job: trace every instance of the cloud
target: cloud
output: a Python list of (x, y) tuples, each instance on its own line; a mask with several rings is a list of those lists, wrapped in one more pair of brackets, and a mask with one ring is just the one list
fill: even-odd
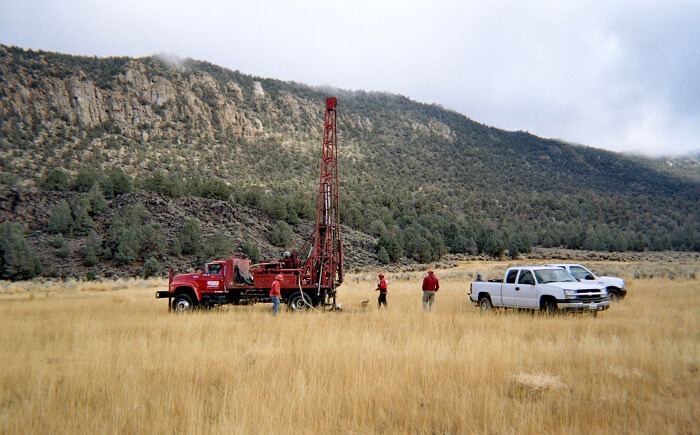
[(460, 112), (477, 121), (509, 130), (524, 130), (543, 136), (619, 151), (631, 151), (653, 155), (685, 153), (698, 148), (700, 89), (700, 29), (700, 3), (685, 0), (639, 0), (566, 2), (494, 0), (487, 2), (472, 0), (340, 0), (332, 2), (317, 0), (260, 0), (253, 2), (214, 0), (186, 1), (126, 0), (122, 2), (75, 0), (4, 0), (0, 5), (0, 42), (28, 48), (98, 56), (142, 56), (164, 52), (207, 61), (254, 75), (354, 90), (383, 91), (401, 94), (422, 102), (435, 103)]

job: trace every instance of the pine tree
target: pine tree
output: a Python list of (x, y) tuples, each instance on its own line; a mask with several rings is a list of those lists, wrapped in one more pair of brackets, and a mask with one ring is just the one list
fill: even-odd
[(191, 217), (183, 226), (183, 227), (178, 238), (180, 242), (183, 254), (196, 254), (201, 250), (200, 231), (198, 221)]
[(68, 235), (72, 233), (75, 224), (73, 219), (70, 207), (66, 200), (61, 199), (54, 207), (51, 213), (50, 219), (48, 227), (48, 231), (52, 233), (58, 233)]
[(0, 279), (7, 279), (15, 281), (34, 278), (41, 273), (41, 263), (37, 255), (30, 247), (24, 237), (24, 226), (19, 223), (7, 221), (0, 223)]

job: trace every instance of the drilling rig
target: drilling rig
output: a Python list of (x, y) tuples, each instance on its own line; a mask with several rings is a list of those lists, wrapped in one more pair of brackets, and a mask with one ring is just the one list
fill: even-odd
[(267, 260), (254, 264), (246, 257), (234, 255), (226, 259), (207, 263), (202, 271), (195, 273), (174, 275), (171, 268), (169, 279), (168, 291), (156, 291), (156, 298), (167, 298), (169, 309), (178, 312), (188, 311), (196, 307), (230, 304), (252, 304), (262, 302), (270, 302), (269, 293), (272, 283), (278, 275), (282, 275), (281, 286), (281, 299), (294, 311), (313, 309), (333, 310), (337, 308), (336, 294), (337, 288), (343, 281), (343, 248), (340, 229), (338, 197), (338, 173), (336, 115), (337, 98), (331, 97), (326, 99), (322, 145), (316, 219), (314, 231), (299, 250), (284, 253), (279, 260)]

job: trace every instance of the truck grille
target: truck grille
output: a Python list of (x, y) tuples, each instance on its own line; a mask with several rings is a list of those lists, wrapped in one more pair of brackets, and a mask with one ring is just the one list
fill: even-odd
[(598, 302), (604, 300), (604, 297), (599, 289), (584, 289), (577, 291), (577, 299), (584, 302)]

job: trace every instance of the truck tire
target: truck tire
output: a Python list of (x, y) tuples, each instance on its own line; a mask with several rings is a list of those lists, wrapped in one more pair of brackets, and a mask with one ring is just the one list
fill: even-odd
[(479, 307), (482, 313), (483, 312), (489, 312), (493, 311), (493, 305), (489, 297), (485, 296), (486, 297), (482, 297), (479, 301)]
[(296, 292), (291, 295), (288, 301), (288, 306), (291, 311), (305, 311), (309, 309), (314, 304), (311, 298), (308, 294), (301, 292)]
[(608, 297), (611, 302), (619, 302), (620, 298), (618, 293), (616, 291), (612, 290), (608, 290)]
[(175, 313), (179, 313), (191, 311), (194, 307), (192, 300), (189, 295), (185, 294), (180, 294), (173, 299), (172, 305), (172, 309)]
[(557, 314), (559, 310), (558, 309), (556, 300), (550, 297), (544, 299), (541, 304), (541, 309), (544, 313), (548, 315), (552, 315)]

